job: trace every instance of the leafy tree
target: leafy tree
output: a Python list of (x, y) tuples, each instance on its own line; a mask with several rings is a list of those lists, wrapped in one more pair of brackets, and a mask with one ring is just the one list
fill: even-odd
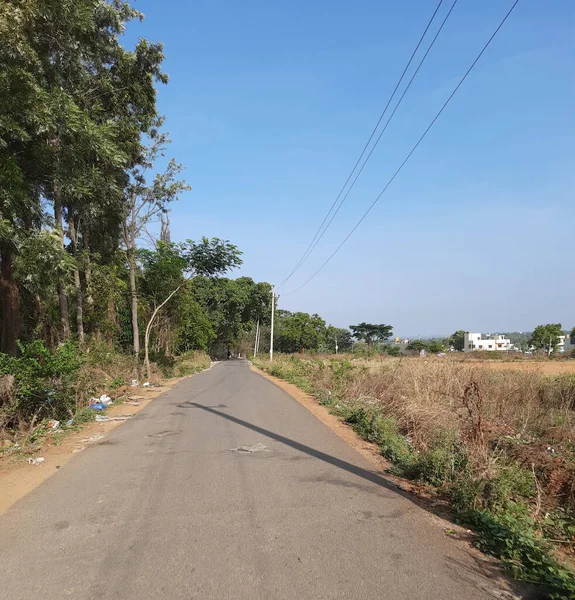
[(354, 337), (359, 341), (365, 341), (370, 349), (376, 341), (386, 341), (392, 334), (392, 326), (383, 324), (370, 324), (363, 322), (357, 325), (351, 325), (350, 328)]
[(137, 241), (146, 232), (146, 228), (151, 222), (167, 212), (167, 208), (170, 203), (178, 199), (182, 192), (191, 189), (186, 183), (177, 178), (183, 167), (172, 159), (163, 173), (156, 175), (151, 183), (147, 183), (147, 175), (153, 168), (158, 158), (162, 156), (169, 141), (166, 134), (160, 133), (155, 127), (151, 134), (151, 143), (147, 148), (143, 149), (141, 159), (133, 168), (130, 175), (130, 180), (126, 188), (126, 199), (125, 212), (122, 225), (123, 239), (126, 250), (130, 285), (133, 343), (133, 349), (136, 360), (139, 354), (138, 294), (136, 280)]
[(428, 351), (433, 354), (436, 354), (441, 353), (445, 351), (445, 347), (444, 346), (441, 342), (436, 341), (432, 341), (428, 343)]
[(325, 321), (316, 314), (310, 316), (308, 313), (296, 312), (282, 317), (278, 320), (277, 339), (277, 348), (282, 352), (292, 353), (295, 352), (305, 352), (306, 349), (314, 351), (318, 349), (321, 342), (325, 337), (325, 332), (326, 328)]
[(329, 325), (325, 330), (325, 335), (322, 344), (327, 352), (335, 352), (336, 341), (339, 352), (347, 352), (351, 350), (353, 343), (351, 332), (345, 328), (339, 328)]
[(261, 325), (266, 325), (270, 322), (271, 304), (271, 286), (266, 283), (256, 283), (251, 278), (243, 277), (237, 279), (196, 277), (189, 286), (190, 293), (207, 314), (213, 327), (214, 335), (210, 348), (211, 352), (215, 355), (223, 354), (231, 346), (235, 346), (242, 340), (244, 345), (253, 347), (251, 342), (247, 343), (243, 338), (245, 332), (254, 328), (255, 323), (259, 319)]
[(149, 277), (149, 288), (153, 296), (152, 300), (154, 308), (146, 326), (145, 335), (145, 364), (146, 372), (150, 374), (149, 347), (150, 333), (156, 317), (161, 309), (175, 296), (189, 279), (195, 276), (212, 277), (222, 274), (242, 264), (241, 253), (237, 247), (227, 241), (216, 238), (210, 239), (204, 237), (198, 243), (191, 240), (181, 244), (159, 242), (155, 251), (144, 253), (144, 277)]
[(464, 337), (466, 332), (462, 330), (458, 330), (450, 336), (448, 340), (448, 344), (453, 347), (455, 351), (462, 352), (464, 349)]
[(423, 350), (428, 351), (429, 349), (428, 343), (424, 340), (413, 340), (408, 344), (406, 348), (407, 350), (419, 353)]
[[(122, 197), (129, 169), (141, 162), (141, 134), (153, 136), (152, 126), (157, 119), (154, 83), (168, 81), (159, 68), (163, 59), (162, 46), (141, 39), (133, 50), (126, 50), (120, 40), (127, 22), (142, 16), (122, 0), (103, 2), (92, 0), (60, 0), (56, 2), (37, 2), (33, 0), (5, 0), (0, 7), (0, 35), (5, 43), (0, 45), (0, 205), (2, 216), (0, 231), (0, 287), (2, 291), (2, 321), (1, 348), (14, 352), (22, 321), (21, 290), (16, 282), (14, 264), (22, 241), (29, 235), (49, 228), (55, 231), (61, 247), (72, 254), (75, 260), (72, 288), (55, 271), (61, 338), (70, 336), (68, 301), (71, 290), (76, 298), (76, 331), (81, 342), (84, 336), (84, 295), (90, 309), (94, 299), (90, 291), (92, 240), (110, 239), (116, 251), (113, 239), (122, 210)], [(37, 296), (28, 300), (32, 305), (25, 312), (43, 314), (52, 300)], [(54, 218), (47, 218), (50, 208)], [(65, 235), (71, 242), (67, 249)]]
[(563, 335), (562, 327), (560, 323), (555, 324), (549, 324), (537, 326), (531, 336), (529, 344), (538, 350), (544, 350), (549, 355), (556, 350), (559, 343), (559, 336)]

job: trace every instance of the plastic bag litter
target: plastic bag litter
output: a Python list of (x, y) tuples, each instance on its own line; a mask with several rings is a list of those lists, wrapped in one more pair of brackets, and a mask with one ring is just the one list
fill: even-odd
[(28, 463), (32, 465), (40, 465), (44, 463), (45, 462), (45, 458), (43, 457), (39, 457), (35, 458), (30, 458), (28, 459)]
[(142, 387), (150, 387), (150, 382), (146, 382), (142, 384)]
[(56, 420), (49, 420), (48, 422), (48, 426), (51, 431), (55, 431), (59, 429), (60, 425), (60, 421)]
[(105, 410), (108, 407), (104, 404), (99, 402), (95, 402), (97, 403), (90, 404), (89, 407), (91, 409), (99, 411)]
[(113, 400), (106, 394), (102, 394), (99, 399), (99, 403), (103, 404), (107, 406), (113, 403)]
[(137, 387), (138, 385), (138, 381), (137, 379), (133, 379), (131, 382), (131, 387)]

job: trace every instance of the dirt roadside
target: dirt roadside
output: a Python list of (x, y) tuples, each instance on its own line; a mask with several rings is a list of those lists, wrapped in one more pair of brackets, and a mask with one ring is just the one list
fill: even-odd
[[(73, 458), (74, 454), (87, 450), (91, 444), (99, 441), (109, 432), (126, 421), (120, 421), (88, 422), (78, 430), (65, 433), (60, 437), (46, 436), (41, 445), (33, 454), (23, 455), (16, 460), (6, 457), (0, 460), (0, 515), (17, 501), (37, 487)], [(184, 378), (176, 378), (163, 381), (160, 387), (133, 388), (132, 397), (138, 396), (139, 406), (119, 404), (110, 406), (106, 412), (106, 416), (113, 417), (134, 415), (143, 409), (155, 398), (178, 383)], [(28, 457), (34, 458), (41, 457), (46, 460), (40, 465), (32, 465), (27, 462)]]

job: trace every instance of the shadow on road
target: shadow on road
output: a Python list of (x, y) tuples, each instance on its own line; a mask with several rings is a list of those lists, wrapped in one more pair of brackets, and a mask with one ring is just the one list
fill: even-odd
[[(220, 411), (215, 408), (193, 402), (183, 402), (178, 407), (199, 409), (216, 415), (288, 446), (307, 455), (318, 459), (370, 482), (385, 489), (389, 496), (397, 494), (419, 507), (448, 521), (454, 522), (449, 514), (435, 510), (425, 501), (405, 491), (375, 472), (363, 468), (286, 437), (274, 432)], [(500, 584), (505, 581), (510, 588), (522, 598), (535, 598), (530, 592), (526, 593), (525, 586), (504, 577), (500, 569), (496, 563), (482, 557), (469, 549), (465, 549), (466, 553), (470, 559), (468, 564), (445, 557), (462, 578), (464, 572), (473, 573), (493, 582), (493, 586), (488, 586), (490, 593), (496, 588), (496, 582)], [(335, 485), (354, 486), (351, 482), (332, 478), (328, 480), (320, 477), (317, 481), (327, 481)], [(367, 491), (372, 491), (366, 486), (360, 486)], [(468, 580), (469, 582), (479, 585), (477, 581)]]
[[(414, 503), (415, 498), (375, 472), (363, 468), (286, 437), (215, 409), (215, 408), (194, 402), (185, 402), (177, 405), (182, 408), (196, 408), (219, 416), (225, 419), (249, 429), (301, 452), (344, 470), (390, 491), (394, 494), (399, 494)], [(351, 483), (345, 482), (345, 486), (351, 486)], [(329, 480), (337, 485), (337, 480)]]

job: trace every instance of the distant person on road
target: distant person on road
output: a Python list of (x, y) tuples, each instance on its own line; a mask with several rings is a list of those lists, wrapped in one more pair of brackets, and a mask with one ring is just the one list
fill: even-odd
[(232, 355), (230, 350), (228, 348), (227, 354), (227, 358), (230, 359)]

